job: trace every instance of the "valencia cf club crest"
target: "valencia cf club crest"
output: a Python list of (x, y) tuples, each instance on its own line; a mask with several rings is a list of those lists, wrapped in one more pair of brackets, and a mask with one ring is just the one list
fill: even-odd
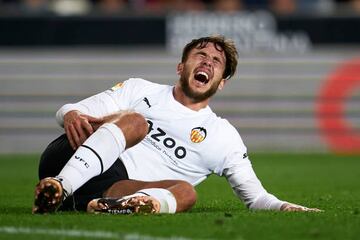
[(191, 131), (190, 137), (191, 141), (195, 143), (199, 143), (203, 141), (206, 137), (207, 136), (207, 132), (205, 128), (201, 127), (195, 127), (197, 128), (193, 128)]

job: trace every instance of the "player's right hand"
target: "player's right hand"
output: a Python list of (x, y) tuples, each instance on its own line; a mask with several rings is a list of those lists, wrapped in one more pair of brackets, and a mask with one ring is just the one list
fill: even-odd
[(323, 210), (315, 208), (310, 208), (302, 206), (297, 204), (291, 203), (285, 203), (281, 206), (280, 210), (282, 211), (295, 212), (323, 212)]
[(76, 150), (92, 133), (96, 130), (93, 126), (97, 125), (103, 122), (103, 118), (97, 118), (84, 114), (83, 114), (79, 111), (74, 110), (69, 112), (64, 115), (64, 129), (70, 144), (73, 149)]

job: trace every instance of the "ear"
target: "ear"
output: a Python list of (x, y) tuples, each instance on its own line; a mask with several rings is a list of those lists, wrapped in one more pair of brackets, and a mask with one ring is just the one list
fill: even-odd
[(177, 66), (177, 74), (180, 75), (181, 75), (182, 71), (183, 71), (184, 65), (183, 63), (179, 63)]
[(218, 90), (222, 90), (224, 87), (227, 81), (228, 80), (222, 79), (221, 80), (218, 86)]

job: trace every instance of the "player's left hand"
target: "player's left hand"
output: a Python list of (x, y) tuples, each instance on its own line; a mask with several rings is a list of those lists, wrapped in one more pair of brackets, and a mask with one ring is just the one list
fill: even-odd
[(70, 144), (73, 149), (76, 150), (93, 132), (97, 129), (99, 125), (103, 123), (103, 119), (94, 117), (87, 115), (75, 110), (70, 111), (64, 115), (64, 129)]
[(295, 212), (321, 212), (324, 211), (316, 208), (310, 208), (295, 204), (291, 203), (285, 203), (281, 206), (280, 210), (282, 211)]

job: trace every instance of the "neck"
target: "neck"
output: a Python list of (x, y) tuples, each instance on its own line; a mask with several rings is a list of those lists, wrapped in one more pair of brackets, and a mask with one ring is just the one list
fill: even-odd
[(208, 105), (209, 101), (209, 99), (199, 102), (196, 102), (192, 99), (186, 96), (183, 91), (180, 85), (181, 84), (176, 84), (173, 90), (173, 95), (176, 101), (177, 101), (186, 107), (192, 110), (197, 111), (198, 111), (204, 108)]

